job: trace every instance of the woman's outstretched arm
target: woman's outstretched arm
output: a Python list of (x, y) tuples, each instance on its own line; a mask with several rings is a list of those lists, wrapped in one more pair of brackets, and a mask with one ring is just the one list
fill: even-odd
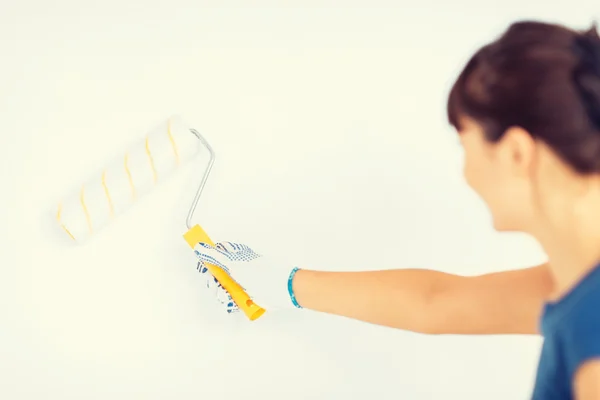
[(356, 272), (331, 272), (300, 270), (295, 276), (293, 283), (294, 291), (299, 304), (308, 309), (347, 317), (380, 325), (429, 334), (539, 334), (538, 325), (544, 300), (552, 289), (552, 280), (548, 267), (546, 264), (535, 267), (470, 277), (460, 276), (432, 270), (408, 269)]

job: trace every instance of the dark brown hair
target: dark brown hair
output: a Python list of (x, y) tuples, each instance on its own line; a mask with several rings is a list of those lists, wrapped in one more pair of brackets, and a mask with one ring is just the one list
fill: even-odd
[(494, 142), (499, 140), (507, 129), (517, 126), (526, 130), (537, 140), (543, 141), (579, 173), (600, 173), (600, 39), (595, 25), (587, 31), (579, 32), (559, 25), (528, 21), (513, 23), (498, 39), (477, 51), (464, 68), (454, 85), (448, 98), (447, 109), (449, 122), (459, 131), (461, 117), (469, 117), (481, 124), (488, 140)]

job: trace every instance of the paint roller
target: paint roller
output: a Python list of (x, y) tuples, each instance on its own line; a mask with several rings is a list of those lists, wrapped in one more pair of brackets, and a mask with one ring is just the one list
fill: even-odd
[[(86, 242), (118, 216), (128, 210), (143, 196), (147, 194), (161, 182), (166, 180), (176, 169), (188, 163), (204, 149), (208, 151), (210, 157), (193, 200), (186, 219), (187, 232), (182, 236), (192, 249), (199, 242), (215, 245), (200, 225), (192, 225), (192, 219), (215, 160), (214, 150), (198, 131), (189, 127), (179, 116), (175, 115), (157, 126), (125, 152), (111, 161), (100, 171), (92, 176), (79, 187), (59, 203), (56, 215), (56, 220), (63, 233), (74, 242), (80, 244)], [(253, 302), (241, 286), (219, 267), (210, 264), (206, 267), (219, 282), (249, 319), (254, 321), (264, 314), (265, 310)]]

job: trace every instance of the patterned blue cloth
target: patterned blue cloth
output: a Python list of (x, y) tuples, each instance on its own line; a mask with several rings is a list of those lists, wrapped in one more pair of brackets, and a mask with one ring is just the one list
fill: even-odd
[[(197, 270), (206, 276), (206, 288), (217, 290), (217, 298), (220, 303), (224, 304), (228, 313), (235, 313), (240, 311), (238, 306), (233, 300), (231, 296), (223, 287), (216, 278), (212, 276), (204, 264), (205, 261), (221, 268), (231, 276), (229, 269), (225, 264), (208, 255), (195, 250), (195, 254), (198, 256), (199, 260), (197, 264)], [(216, 243), (214, 247), (216, 249), (229, 260), (233, 262), (238, 261), (244, 261), (248, 262), (261, 256), (246, 245), (229, 242), (223, 242), (221, 243)], [(209, 245), (204, 243), (198, 243), (198, 245), (207, 248), (213, 248)]]
[(294, 293), (293, 286), (294, 277), (300, 269), (296, 267), (287, 267), (285, 262), (263, 257), (248, 246), (243, 244), (228, 242), (217, 243), (214, 247), (203, 243), (198, 243), (194, 249), (199, 261), (197, 265), (198, 271), (206, 277), (207, 287), (215, 290), (217, 299), (224, 305), (228, 313), (238, 312), (239, 308), (228, 293), (212, 275), (204, 263), (211, 264), (222, 269), (244, 289), (252, 300), (256, 300), (263, 307), (272, 310), (292, 308), (301, 309)]

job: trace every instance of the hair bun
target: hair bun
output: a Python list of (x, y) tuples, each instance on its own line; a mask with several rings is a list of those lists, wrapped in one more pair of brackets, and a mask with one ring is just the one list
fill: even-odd
[(589, 69), (589, 72), (593, 72), (600, 76), (600, 37), (597, 31), (596, 24), (594, 24), (592, 28), (585, 32), (578, 35), (575, 39), (575, 46), (582, 65)]
[(588, 115), (600, 132), (600, 37), (596, 29), (596, 23), (592, 28), (585, 32), (578, 35), (575, 39), (575, 51), (579, 58), (579, 62), (574, 71), (574, 81), (582, 99)]

